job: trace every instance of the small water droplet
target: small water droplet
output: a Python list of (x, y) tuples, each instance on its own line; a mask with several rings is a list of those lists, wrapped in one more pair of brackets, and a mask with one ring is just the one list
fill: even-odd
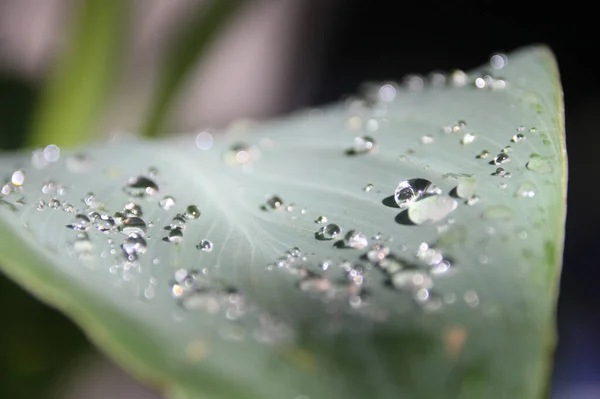
[(60, 157), (60, 148), (53, 144), (49, 144), (51, 145), (46, 146), (43, 152), (45, 160), (49, 162), (57, 162)]
[(437, 195), (424, 198), (421, 200), (416, 202), (408, 208), (408, 216), (411, 222), (418, 225), (424, 224), (435, 223), (441, 221), (457, 208), (458, 202), (451, 197), (444, 195)]
[(102, 232), (108, 232), (112, 230), (112, 229), (115, 225), (115, 220), (110, 216), (106, 214), (101, 214), (100, 217), (95, 219), (94, 224), (94, 225), (97, 229), (98, 230)]
[(202, 131), (196, 135), (195, 142), (197, 147), (202, 150), (208, 150), (212, 148), (214, 140), (212, 134), (207, 131)]
[(474, 134), (470, 133), (465, 133), (462, 138), (461, 140), (461, 144), (465, 145), (470, 144), (475, 141), (476, 137)]
[(12, 174), (11, 178), (11, 182), (14, 186), (19, 187), (23, 185), (25, 179), (25, 175), (23, 171), (19, 170), (17, 170)]
[(39, 200), (41, 201), (38, 201), (36, 209), (40, 211), (41, 211), (45, 208), (46, 204), (44, 200)]
[(435, 141), (434, 140), (433, 136), (429, 135), (425, 135), (421, 137), (421, 141), (422, 143), (428, 145), (426, 144), (431, 144)]
[(358, 231), (354, 230), (350, 230), (345, 237), (345, 245), (352, 248), (361, 249), (365, 248), (368, 244), (368, 238), (362, 233)]
[(490, 153), (489, 152), (488, 150), (487, 150), (480, 151), (482, 152), (475, 157), (478, 159), (484, 159), (488, 157)]
[(466, 199), (471, 197), (475, 194), (477, 187), (477, 181), (474, 179), (463, 179), (459, 181), (459, 182), (456, 188), (456, 193), (458, 197)]
[(283, 206), (283, 202), (281, 198), (275, 195), (270, 197), (269, 197), (266, 202), (268, 208), (275, 210), (279, 209)]
[(123, 212), (125, 216), (135, 216), (139, 217), (143, 216), (143, 212), (141, 206), (138, 205), (132, 202), (128, 202), (124, 207), (124, 208)]
[(53, 181), (47, 181), (42, 187), (42, 193), (47, 194), (54, 192), (56, 189), (56, 183)]
[(48, 202), (48, 206), (53, 209), (59, 209), (60, 205), (61, 205), (59, 200), (52, 198), (54, 199), (49, 200)]
[(493, 220), (502, 220), (507, 221), (512, 219), (514, 214), (513, 210), (509, 207), (505, 205), (495, 205), (489, 207), (485, 209), (481, 215), (482, 219)]
[(369, 184), (366, 185), (363, 189), (363, 191), (368, 192), (372, 191), (374, 189), (374, 185), (369, 183)]
[(493, 160), (489, 162), (492, 164), (499, 165), (509, 162), (510, 160), (509, 156), (505, 153), (502, 152), (495, 156)]
[(83, 198), (83, 202), (91, 209), (97, 209), (101, 207), (103, 205), (102, 202), (97, 199), (94, 193), (89, 193)]
[(322, 224), (327, 223), (328, 220), (326, 216), (322, 216), (322, 215), (318, 217), (315, 221), (315, 223)]
[(158, 186), (154, 181), (147, 177), (143, 176), (139, 176), (129, 180), (128, 184), (124, 187), (123, 191), (129, 195), (135, 197), (153, 196), (159, 190)]
[(317, 237), (320, 239), (325, 240), (329, 240), (334, 239), (339, 237), (342, 231), (342, 229), (336, 224), (331, 223), (324, 226), (317, 232)]
[(170, 224), (167, 228), (168, 229), (178, 229), (185, 230), (186, 226), (186, 219), (183, 215), (179, 214), (172, 219), (172, 220)]
[(167, 210), (168, 210), (174, 207), (175, 203), (175, 199), (171, 196), (165, 196), (159, 201), (159, 205), (162, 209)]
[(409, 207), (418, 200), (428, 195), (437, 195), (441, 194), (441, 190), (431, 182), (428, 180), (420, 178), (415, 178), (400, 182), (394, 193), (394, 198), (396, 203), (401, 209), (405, 209)]
[(410, 270), (404, 270), (392, 274), (390, 279), (392, 284), (396, 289), (403, 290), (417, 291), (419, 289), (423, 288), (428, 289), (434, 286), (431, 278), (426, 274), (422, 272), (418, 271)]
[(506, 55), (500, 53), (496, 53), (491, 56), (490, 61), (490, 66), (495, 69), (501, 69), (503, 68), (507, 65), (508, 61)]
[(507, 187), (507, 183), (502, 183), (497, 186), (502, 189), (508, 188)]
[(210, 241), (206, 240), (202, 240), (196, 247), (198, 249), (205, 252), (211, 252), (213, 248), (213, 243)]
[(257, 148), (241, 143), (237, 143), (233, 145), (225, 152), (224, 157), (225, 161), (230, 164), (245, 164), (255, 160), (258, 158), (259, 153)]
[(91, 222), (88, 216), (87, 216), (83, 214), (76, 214), (74, 220), (73, 224), (66, 226), (74, 230), (86, 230), (90, 228), (91, 226)]
[(178, 228), (175, 228), (171, 229), (168, 235), (168, 241), (175, 243), (180, 243), (183, 239), (183, 233), (182, 229)]
[(524, 134), (520, 133), (519, 133), (517, 134), (516, 134), (511, 138), (511, 142), (516, 143), (520, 143), (524, 141), (525, 139), (526, 138)]
[(369, 136), (359, 136), (354, 139), (354, 143), (352, 148), (347, 152), (353, 155), (360, 154), (364, 154), (369, 152), (373, 150), (376, 144), (375, 140)]
[(201, 214), (201, 213), (197, 206), (193, 205), (189, 205), (186, 209), (183, 216), (188, 220), (194, 220), (199, 218)]
[(145, 234), (146, 230), (146, 224), (141, 218), (137, 217), (127, 217), (122, 220), (121, 224), (118, 229), (122, 233), (127, 235), (131, 235), (132, 233)]
[(475, 195), (472, 196), (466, 199), (465, 204), (469, 206), (475, 205), (479, 201), (479, 197)]
[(285, 208), (287, 212), (293, 212), (295, 209), (296, 205), (292, 203), (288, 204)]

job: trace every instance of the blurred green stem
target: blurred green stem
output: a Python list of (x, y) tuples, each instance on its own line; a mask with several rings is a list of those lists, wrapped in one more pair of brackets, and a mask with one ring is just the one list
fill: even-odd
[(234, 12), (245, 0), (209, 0), (207, 5), (202, 6), (198, 12), (183, 31), (178, 42), (175, 43), (170, 53), (166, 58), (166, 63), (154, 97), (150, 105), (148, 115), (142, 129), (142, 133), (148, 137), (157, 137), (163, 133), (163, 127), (172, 103), (186, 77), (206, 50), (220, 29)]
[(32, 127), (26, 143), (30, 146), (43, 146), (50, 143), (67, 146), (75, 145), (88, 140), (94, 134), (94, 126), (107, 94), (110, 90), (116, 68), (119, 64), (120, 53), (127, 13), (127, 1), (119, 0), (84, 0), (77, 3), (78, 9), (67, 37), (68, 42), (63, 53), (58, 55), (58, 59), (48, 83), (44, 90), (38, 109), (33, 118)]

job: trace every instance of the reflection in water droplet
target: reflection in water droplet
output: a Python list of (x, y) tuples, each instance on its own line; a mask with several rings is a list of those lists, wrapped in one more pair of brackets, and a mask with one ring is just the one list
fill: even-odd
[(56, 189), (56, 183), (53, 181), (47, 181), (42, 187), (42, 193), (47, 194), (54, 192)]
[(95, 219), (94, 224), (94, 225), (99, 231), (104, 232), (109, 232), (115, 225), (115, 220), (110, 216), (106, 214), (102, 214), (99, 218)]
[(198, 249), (205, 252), (211, 252), (213, 248), (213, 243), (210, 241), (206, 240), (202, 240), (196, 247)]
[(175, 229), (171, 229), (168, 235), (168, 241), (175, 243), (180, 243), (183, 239), (183, 233), (182, 229), (178, 228), (173, 228)]
[(197, 206), (193, 205), (189, 205), (186, 209), (183, 216), (186, 218), (184, 219), (193, 220), (197, 219), (200, 217), (201, 213)]
[(372, 191), (374, 189), (374, 185), (372, 184), (367, 184), (363, 189), (363, 191), (368, 192)]
[(142, 207), (132, 202), (128, 202), (124, 207), (124, 208), (123, 212), (125, 216), (134, 216), (141, 217), (143, 214)]
[(317, 237), (320, 239), (329, 240), (337, 238), (341, 234), (342, 230), (337, 224), (328, 224), (322, 227), (317, 233)]
[(326, 223), (327, 223), (328, 220), (326, 216), (319, 216), (315, 221), (315, 223), (321, 224)]
[(365, 235), (360, 232), (354, 230), (350, 230), (345, 237), (345, 245), (352, 248), (360, 249), (365, 248), (368, 244), (368, 239)]
[(118, 229), (124, 234), (129, 235), (136, 233), (143, 235), (146, 231), (146, 224), (141, 218), (137, 217), (128, 217), (123, 219)]
[(159, 205), (162, 209), (167, 210), (172, 209), (175, 204), (175, 199), (171, 196), (165, 196), (160, 200)]
[(493, 160), (491, 162), (492, 164), (499, 165), (510, 161), (510, 160), (509, 156), (505, 153), (499, 153), (499, 154), (495, 156)]
[(412, 206), (408, 208), (408, 216), (411, 222), (418, 225), (424, 224), (435, 223), (441, 221), (457, 208), (458, 202), (451, 197), (444, 195), (437, 195), (424, 198), (422, 200), (415, 202)]
[(507, 221), (512, 219), (514, 213), (512, 209), (505, 205), (495, 205), (489, 207), (485, 209), (481, 215), (482, 219), (495, 220), (502, 220)]
[(549, 173), (553, 170), (551, 162), (538, 156), (539, 157), (533, 157), (527, 162), (526, 167), (529, 170), (540, 173)]
[(138, 177), (130, 179), (128, 183), (124, 188), (123, 191), (129, 195), (136, 197), (153, 196), (159, 189), (157, 185), (154, 181), (149, 178), (142, 176), (138, 176)]
[(394, 193), (394, 200), (401, 209), (405, 209), (423, 197), (430, 195), (437, 195), (441, 194), (441, 190), (431, 182), (428, 180), (420, 178), (416, 178), (408, 180), (400, 182)]
[(376, 144), (375, 140), (369, 136), (361, 136), (354, 139), (354, 144), (352, 148), (348, 153), (355, 154), (362, 154), (367, 153), (373, 150)]

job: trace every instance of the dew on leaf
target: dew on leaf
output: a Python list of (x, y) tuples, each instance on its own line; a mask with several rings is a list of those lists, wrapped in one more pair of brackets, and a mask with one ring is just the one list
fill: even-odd
[(437, 195), (441, 194), (441, 190), (430, 181), (422, 178), (415, 178), (400, 182), (394, 193), (394, 199), (397, 205), (402, 209), (408, 208), (414, 203), (420, 199), (428, 195)]
[(202, 240), (197, 244), (196, 248), (202, 251), (207, 252), (211, 252), (213, 248), (213, 244), (211, 241), (207, 240)]
[(233, 145), (225, 152), (224, 157), (226, 163), (233, 164), (245, 164), (249, 162), (254, 161), (258, 158), (259, 153), (257, 148), (247, 145), (243, 143), (238, 143)]
[(352, 148), (346, 152), (350, 155), (364, 154), (372, 151), (376, 144), (375, 140), (369, 136), (359, 136), (354, 139), (354, 143)]
[(316, 235), (317, 238), (323, 240), (329, 240), (334, 239), (339, 237), (342, 231), (342, 229), (336, 224), (330, 223), (320, 228)]
[(167, 238), (169, 242), (178, 243), (182, 241), (183, 239), (183, 230), (179, 228), (174, 228), (170, 230)]
[(128, 202), (124, 207), (123, 211), (124, 215), (128, 217), (131, 216), (135, 216), (139, 217), (143, 216), (143, 212), (141, 206), (138, 205), (132, 202)]
[(46, 204), (47, 203), (43, 200), (39, 200), (41, 201), (38, 201), (36, 208), (37, 210), (41, 211), (45, 208)]
[(464, 199), (472, 197), (475, 193), (477, 188), (477, 181), (474, 179), (463, 179), (459, 181), (459, 182), (456, 188), (456, 195), (459, 197)]
[(47, 194), (51, 193), (55, 191), (57, 187), (55, 182), (50, 180), (43, 184), (42, 189), (41, 188), (42, 193)]
[(168, 230), (174, 229), (178, 229), (185, 230), (186, 226), (186, 219), (183, 215), (179, 214), (174, 217), (173, 218), (169, 226), (165, 227)]
[(492, 161), (490, 161), (490, 164), (499, 165), (509, 162), (510, 160), (509, 156), (506, 153), (502, 152), (497, 155), (496, 155)]
[(465, 204), (469, 206), (475, 205), (479, 201), (479, 197), (476, 195), (474, 195), (469, 197), (465, 200)]
[(121, 246), (123, 250), (128, 257), (135, 257), (139, 254), (146, 253), (147, 245), (146, 241), (142, 235), (136, 232), (129, 234)]
[(183, 216), (188, 220), (194, 220), (199, 218), (201, 214), (201, 213), (197, 206), (193, 205), (189, 205), (186, 209)]
[(371, 249), (367, 252), (367, 258), (369, 261), (377, 263), (384, 259), (384, 258), (390, 254), (390, 250), (389, 247), (383, 246), (382, 245), (377, 243), (373, 245)]
[(521, 133), (517, 133), (511, 138), (511, 142), (515, 143), (519, 143), (524, 141), (526, 137), (525, 136), (525, 135)]
[(424, 144), (431, 144), (435, 141), (434, 140), (433, 136), (429, 135), (423, 135), (421, 138), (421, 143)]
[(474, 134), (470, 133), (465, 133), (462, 138), (461, 140), (461, 144), (465, 145), (470, 144), (475, 141), (476, 137)]
[(483, 159), (487, 158), (490, 154), (488, 150), (483, 150), (475, 157), (478, 159)]
[(445, 195), (437, 195), (424, 198), (421, 200), (416, 202), (408, 208), (408, 216), (411, 222), (418, 225), (438, 222), (444, 219), (452, 212), (456, 209), (458, 204), (457, 201), (450, 197)]
[(45, 160), (49, 162), (55, 162), (59, 160), (60, 156), (60, 149), (57, 145), (51, 144), (47, 146), (46, 146), (43, 152)]
[(24, 171), (18, 170), (14, 172), (13, 173), (11, 177), (11, 182), (14, 186), (19, 187), (24, 184), (25, 176)]
[(123, 191), (129, 195), (135, 197), (140, 197), (151, 196), (155, 194), (159, 190), (158, 186), (154, 181), (147, 177), (143, 176), (139, 176), (129, 180)]
[(87, 193), (87, 195), (83, 198), (83, 202), (91, 209), (97, 209), (103, 206), (102, 202), (97, 199), (94, 193)]
[(328, 223), (327, 222), (328, 220), (326, 216), (324, 216), (320, 215), (315, 221), (315, 223), (320, 224)]
[(529, 170), (540, 173), (549, 173), (553, 170), (551, 162), (548, 160), (538, 156), (539, 157), (533, 157), (527, 162), (526, 167)]
[(267, 199), (266, 204), (269, 209), (274, 210), (280, 209), (283, 205), (283, 200), (279, 197), (275, 195), (273, 195)]
[(451, 71), (448, 82), (451, 86), (456, 87), (461, 87), (466, 85), (468, 79), (468, 75), (464, 71), (457, 69)]
[(372, 191), (374, 189), (374, 185), (372, 184), (367, 184), (363, 189), (363, 191), (368, 192)]
[(175, 199), (171, 196), (164, 196), (159, 202), (159, 206), (164, 210), (168, 210), (174, 207), (175, 203)]
[(83, 214), (76, 214), (73, 223), (67, 226), (67, 227), (72, 229), (75, 230), (86, 230), (90, 228), (91, 226), (91, 222), (88, 216), (87, 216)]
[(98, 230), (102, 232), (107, 232), (111, 230), (115, 225), (115, 220), (110, 216), (106, 214), (101, 214), (100, 217), (95, 219), (94, 224), (94, 225), (97, 229)]

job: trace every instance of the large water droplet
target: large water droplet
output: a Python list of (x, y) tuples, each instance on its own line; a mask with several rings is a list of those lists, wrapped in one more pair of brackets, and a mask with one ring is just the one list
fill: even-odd
[(196, 247), (198, 249), (205, 252), (211, 252), (213, 248), (213, 243), (210, 241), (206, 240), (202, 240)]
[(172, 209), (175, 204), (175, 199), (171, 196), (165, 196), (159, 201), (159, 205), (162, 209), (167, 210)]
[(408, 208), (408, 216), (411, 222), (418, 225), (424, 224), (435, 223), (440, 221), (447, 217), (452, 212), (456, 209), (458, 204), (456, 200), (448, 196), (442, 195), (437, 195), (424, 198), (422, 200), (415, 202), (412, 206)]
[(421, 198), (430, 195), (436, 195), (441, 194), (441, 190), (431, 182), (428, 180), (420, 178), (416, 178), (407, 180), (400, 182), (394, 193), (394, 200), (401, 209), (405, 209)]
[(148, 195), (151, 196), (155, 194), (159, 190), (158, 186), (154, 181), (149, 178), (143, 176), (139, 176), (129, 180), (128, 184), (123, 189), (127, 194), (136, 197), (143, 197)]
[(133, 233), (137, 233), (143, 235), (146, 231), (146, 224), (141, 218), (137, 217), (128, 217), (123, 219), (118, 229), (124, 234), (129, 235)]
[(316, 233), (317, 238), (324, 240), (329, 240), (334, 239), (339, 237), (342, 231), (342, 229), (336, 224), (331, 223), (324, 226)]
[(189, 220), (194, 220), (199, 218), (201, 214), (201, 213), (197, 206), (193, 205), (189, 205), (186, 209), (184, 213), (184, 217)]
[(533, 157), (527, 162), (526, 167), (529, 170), (540, 173), (549, 173), (553, 170), (551, 162), (548, 160), (538, 156)]
[(499, 53), (495, 53), (497, 54), (492, 55), (490, 59), (490, 66), (495, 69), (501, 69), (507, 65), (508, 61), (506, 55)]
[(354, 230), (350, 230), (345, 237), (345, 245), (352, 248), (360, 249), (365, 248), (368, 244), (368, 238), (362, 233), (358, 231)]

